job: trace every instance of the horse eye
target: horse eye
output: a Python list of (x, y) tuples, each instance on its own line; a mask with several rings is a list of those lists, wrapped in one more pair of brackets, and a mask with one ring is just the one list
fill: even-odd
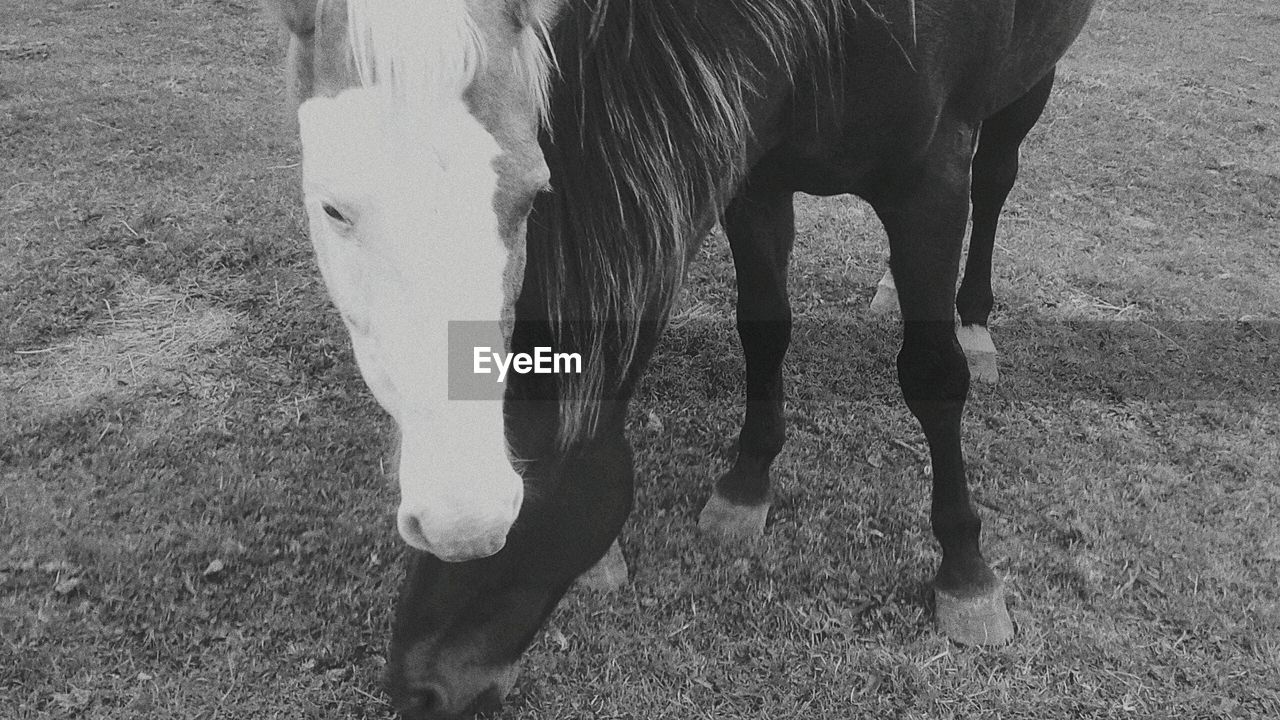
[(327, 203), (323, 203), (322, 207), (326, 215), (338, 222), (346, 224), (350, 224), (350, 221), (335, 207)]

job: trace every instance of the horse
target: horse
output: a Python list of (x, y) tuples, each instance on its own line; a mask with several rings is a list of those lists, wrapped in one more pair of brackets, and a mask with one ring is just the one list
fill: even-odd
[[(737, 284), (736, 323), (746, 362), (745, 414), (734, 464), (718, 479), (697, 523), (707, 535), (736, 538), (762, 534), (770, 504), (769, 468), (784, 442), (782, 365), (792, 331), (786, 272), (794, 239), (793, 194), (854, 194), (868, 201), (886, 230), (903, 323), (897, 373), (903, 399), (927, 438), (932, 466), (931, 526), (943, 554), (933, 582), (938, 629), (959, 644), (1002, 644), (1014, 635), (1001, 584), (980, 552), (981, 523), (967, 489), (960, 428), (971, 376), (954, 321), (957, 305), (964, 326), (981, 325), (990, 309), (988, 240), (1017, 169), (1018, 146), (1044, 107), (1056, 65), (1085, 24), (1090, 0), (273, 0), (290, 34), (287, 78), (298, 102), (304, 202), (318, 266), (349, 333), (363, 379), (400, 429), (397, 526), (413, 551), (397, 604), (385, 681), (394, 703), (407, 718), (453, 718), (498, 706), (516, 680), (518, 661), (566, 590), (599, 562), (620, 562), (615, 539), (631, 510), (635, 471), (624, 431), (626, 408), (703, 238), (719, 220), (730, 244)], [(581, 372), (508, 374), (499, 403), (451, 397), (450, 349), (452, 320), (490, 329), (486, 343), (518, 354), (548, 348), (580, 356)], [(975, 243), (958, 299), (955, 288), (971, 202)]]

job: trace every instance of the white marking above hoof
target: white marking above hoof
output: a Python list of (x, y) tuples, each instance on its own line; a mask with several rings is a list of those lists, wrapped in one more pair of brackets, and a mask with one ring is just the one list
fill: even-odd
[(594, 565), (580, 576), (578, 582), (589, 589), (598, 592), (613, 592), (625, 585), (628, 579), (628, 567), (617, 540), (615, 540), (602, 558)]
[(980, 325), (961, 325), (956, 330), (956, 336), (966, 356), (970, 371), (971, 379), (988, 384), (997, 384), (999, 379), (997, 359), (998, 354), (987, 328)]
[(878, 315), (891, 315), (901, 312), (895, 283), (890, 272), (886, 271), (884, 275), (878, 283), (875, 295), (872, 300), (868, 310), (873, 314)]

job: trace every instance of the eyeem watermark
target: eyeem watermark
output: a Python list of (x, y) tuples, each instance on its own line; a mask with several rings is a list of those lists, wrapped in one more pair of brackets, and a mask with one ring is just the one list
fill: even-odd
[[(584, 373), (586, 364), (581, 354), (569, 348), (558, 348), (545, 340), (519, 348), (519, 352), (511, 352), (499, 323), (487, 321), (450, 321), (448, 328), (448, 399), (453, 400), (472, 400), (503, 401), (506, 385), (516, 378), (537, 376), (550, 380), (557, 376), (577, 376)], [(525, 389), (525, 394), (555, 392), (556, 382), (534, 381), (539, 390)]]
[(473, 373), (478, 374), (497, 374), (496, 382), (502, 383), (510, 370), (520, 374), (582, 374), (582, 359), (579, 353), (553, 352), (550, 347), (535, 347), (533, 354), (494, 352), (490, 346), (480, 346), (473, 349)]

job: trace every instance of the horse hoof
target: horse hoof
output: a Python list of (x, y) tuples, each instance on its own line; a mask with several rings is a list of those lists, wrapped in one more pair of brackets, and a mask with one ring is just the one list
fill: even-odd
[(722, 539), (743, 539), (762, 535), (770, 506), (767, 501), (756, 505), (742, 505), (733, 503), (717, 493), (712, 495), (701, 512), (699, 519), (699, 530), (705, 534)]
[(972, 380), (995, 386), (999, 381), (999, 373), (995, 354), (966, 354)]
[(628, 581), (628, 569), (618, 542), (615, 540), (602, 558), (593, 566), (579, 577), (579, 583), (591, 590), (599, 592), (612, 592), (622, 587)]
[(966, 356), (972, 380), (994, 385), (998, 383), (999, 375), (997, 363), (997, 353), (987, 328), (979, 325), (963, 325), (956, 329), (956, 336)]
[(874, 315), (888, 316), (899, 312), (899, 303), (896, 288), (891, 281), (887, 285), (883, 279), (877, 286), (876, 292), (869, 307), (869, 311)]
[(998, 646), (1008, 644), (1012, 639), (1015, 631), (1005, 604), (1002, 585), (998, 584), (987, 593), (969, 597), (960, 597), (935, 588), (937, 627), (952, 641), (962, 645), (977, 646)]

